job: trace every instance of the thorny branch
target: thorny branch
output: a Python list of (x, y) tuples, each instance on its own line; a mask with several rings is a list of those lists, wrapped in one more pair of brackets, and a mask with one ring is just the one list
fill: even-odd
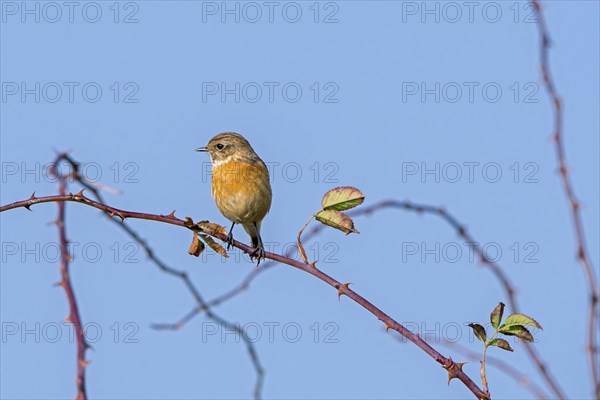
[[(467, 230), (466, 226), (460, 223), (455, 217), (442, 207), (414, 203), (407, 201), (384, 200), (361, 209), (351, 210), (348, 214), (353, 217), (363, 215), (369, 215), (384, 209), (400, 209), (421, 214), (435, 214), (449, 224), (458, 234), (462, 238), (472, 246), (481, 263), (489, 268), (500, 283), (510, 306), (516, 313), (520, 312), (518, 306), (514, 286), (502, 268), (487, 256), (480, 245)], [(525, 349), (529, 357), (536, 366), (538, 371), (542, 376), (557, 398), (566, 398), (555, 379), (550, 373), (548, 367), (538, 354), (537, 350), (528, 343), (524, 342)], [(243, 292), (254, 278), (272, 265), (265, 264), (262, 270), (253, 271), (237, 286), (228, 292), (210, 301), (209, 305), (214, 306), (220, 304)], [(193, 310), (177, 323), (185, 323), (203, 310)], [(307, 235), (308, 239), (323, 229), (324, 225), (317, 225)]]
[[(255, 399), (261, 398), (265, 372), (259, 360), (255, 345), (248, 338), (244, 333), (241, 327), (222, 318), (211, 310), (211, 305), (207, 304), (197, 287), (193, 283), (187, 273), (171, 267), (157, 257), (155, 253), (147, 242), (140, 236), (138, 232), (118, 219), (112, 218), (107, 212), (104, 214), (130, 237), (140, 245), (147, 255), (150, 261), (156, 265), (163, 272), (181, 279), (184, 284), (193, 297), (196, 303), (194, 310), (204, 311), (207, 317), (228, 330), (236, 331), (243, 339), (257, 376), (253, 393)], [(103, 197), (96, 186), (85, 180), (79, 172), (79, 163), (77, 162), (66, 153), (60, 153), (56, 160), (55, 164), (63, 160), (69, 164), (72, 168), (72, 178), (92, 193), (95, 198), (102, 204), (104, 201)], [(180, 325), (173, 325), (166, 328), (179, 329)], [(165, 325), (154, 325), (155, 328), (165, 328)], [(60, 202), (59, 206), (64, 206), (64, 202)]]
[[(456, 363), (450, 358), (445, 357), (426, 342), (418, 335), (414, 334), (410, 331), (349, 287), (348, 283), (341, 283), (313, 266), (275, 253), (267, 252), (265, 258), (294, 267), (312, 275), (336, 289), (339, 296), (345, 295), (360, 305), (380, 320), (388, 330), (393, 329), (412, 342), (447, 370), (449, 375), (458, 379), (479, 399), (487, 397), (472, 379), (462, 371), (462, 364)], [(16, 202), (0, 207), (0, 212), (21, 207), (28, 208), (35, 204), (51, 202), (63, 202), (67, 201), (81, 203), (104, 211), (113, 217), (118, 217), (122, 220), (129, 218), (156, 221), (183, 227), (195, 232), (200, 232), (214, 237), (224, 242), (228, 239), (225, 233), (211, 232), (204, 230), (196, 224), (190, 223), (189, 219), (183, 221), (172, 214), (168, 215), (159, 215), (121, 210), (91, 199), (85, 196), (82, 191), (76, 194), (40, 197), (33, 195), (27, 200)], [(247, 254), (251, 254), (254, 248), (234, 240), (233, 245)]]
[[(77, 364), (76, 387), (77, 389), (76, 400), (87, 400), (87, 395), (85, 381), (85, 377), (86, 367), (88, 362), (85, 358), (85, 352), (90, 347), (85, 338), (85, 334), (78, 307), (69, 271), (69, 267), (72, 257), (68, 249), (68, 240), (66, 236), (65, 202), (58, 202), (58, 214), (57, 218), (54, 222), (58, 228), (59, 233), (60, 253), (60, 263), (61, 279), (57, 286), (61, 286), (65, 290), (69, 305), (70, 312), (66, 320), (74, 326), (77, 348)], [(66, 195), (66, 177), (57, 171), (57, 165), (60, 159), (56, 159), (49, 171), (57, 180), (59, 194)]]
[(594, 269), (588, 251), (585, 238), (580, 204), (576, 196), (567, 165), (563, 129), (563, 104), (558, 94), (551, 72), (549, 62), (549, 50), (551, 42), (543, 12), (539, 1), (533, 0), (532, 4), (538, 17), (538, 27), (540, 38), (540, 63), (542, 74), (542, 79), (552, 103), (554, 116), (554, 132), (552, 138), (555, 144), (556, 155), (563, 188), (570, 207), (577, 245), (576, 255), (583, 268), (588, 286), (589, 306), (587, 336), (587, 349), (590, 369), (594, 391), (594, 397), (600, 400), (600, 378), (598, 362), (598, 319), (600, 295)]

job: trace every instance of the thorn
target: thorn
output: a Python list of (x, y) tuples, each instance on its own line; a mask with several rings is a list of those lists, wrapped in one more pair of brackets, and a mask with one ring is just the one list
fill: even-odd
[(82, 360), (81, 359), (80, 364), (82, 368), (86, 368), (90, 363), (90, 361), (86, 360)]
[(188, 228), (193, 226), (194, 224), (193, 220), (189, 217), (185, 217), (184, 220), (184, 226), (188, 227)]
[(390, 331), (388, 330), (392, 328), (389, 324), (385, 323), (385, 326), (386, 332)]
[(349, 290), (349, 285), (353, 283), (350, 282), (348, 283), (344, 283), (340, 285), (336, 285), (336, 289), (338, 290), (338, 301), (340, 300), (341, 296), (342, 295), (346, 295), (342, 289), (343, 286), (346, 290)]
[(54, 287), (64, 287), (64, 282), (62, 281), (60, 281), (55, 283), (51, 286)]
[(65, 317), (63, 321), (66, 323), (73, 323), (73, 322), (70, 316), (66, 316), (68, 317)]
[(462, 372), (463, 365), (467, 363), (468, 362), (463, 362), (455, 363), (452, 359), (450, 356), (448, 365), (443, 365), (443, 366), (448, 372), (448, 384), (449, 386), (451, 380), (455, 378), (457, 378), (457, 374), (454, 371), (454, 367), (455, 367)]
[[(37, 197), (35, 195), (36, 192), (34, 191), (28, 200), (29, 201), (33, 201), (37, 199)], [(28, 204), (23, 206), (30, 211), (31, 211), (31, 208), (30, 208), (32, 204)]]
[(111, 217), (119, 216), (117, 217), (121, 218), (121, 220), (122, 222), (125, 218), (122, 212), (118, 211), (111, 210), (108, 212)]
[(81, 189), (75, 196), (76, 197), (86, 197), (83, 194), (83, 193), (85, 189), (85, 188)]
[(316, 265), (316, 261), (313, 262), (309, 264), (309, 265), (314, 268), (317, 269)]
[(173, 210), (170, 214), (167, 215), (168, 218), (173, 218), (173, 219), (177, 218), (175, 216), (175, 211), (177, 210)]

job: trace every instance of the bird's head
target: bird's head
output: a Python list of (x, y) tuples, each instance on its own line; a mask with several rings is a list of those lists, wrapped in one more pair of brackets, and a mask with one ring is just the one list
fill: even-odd
[(234, 160), (244, 161), (245, 160), (253, 160), (258, 157), (248, 141), (240, 134), (233, 132), (224, 132), (218, 134), (211, 139), (206, 146), (196, 149), (196, 151), (207, 152), (211, 158), (213, 166)]

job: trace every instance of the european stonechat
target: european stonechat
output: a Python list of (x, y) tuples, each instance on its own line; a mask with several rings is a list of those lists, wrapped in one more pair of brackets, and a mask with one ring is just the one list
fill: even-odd
[(206, 146), (195, 150), (209, 153), (212, 163), (212, 195), (219, 210), (223, 216), (232, 222), (231, 228), (227, 238), (227, 250), (231, 248), (233, 240), (233, 229), (236, 223), (241, 224), (250, 237), (252, 245), (255, 249), (251, 255), (257, 257), (259, 263), (265, 256), (265, 249), (261, 238), (260, 231), (262, 221), (271, 208), (272, 194), (268, 170), (265, 164), (255, 152), (248, 141), (240, 134), (232, 132), (223, 132), (213, 137)]

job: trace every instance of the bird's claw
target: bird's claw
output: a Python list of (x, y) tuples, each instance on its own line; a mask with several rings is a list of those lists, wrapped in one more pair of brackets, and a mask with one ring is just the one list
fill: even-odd
[(259, 244), (251, 254), (250, 252), (250, 256), (251, 258), (256, 257), (257, 259), (257, 268), (260, 264), (261, 259), (265, 259), (265, 252), (264, 247), (262, 243), (259, 243)]

